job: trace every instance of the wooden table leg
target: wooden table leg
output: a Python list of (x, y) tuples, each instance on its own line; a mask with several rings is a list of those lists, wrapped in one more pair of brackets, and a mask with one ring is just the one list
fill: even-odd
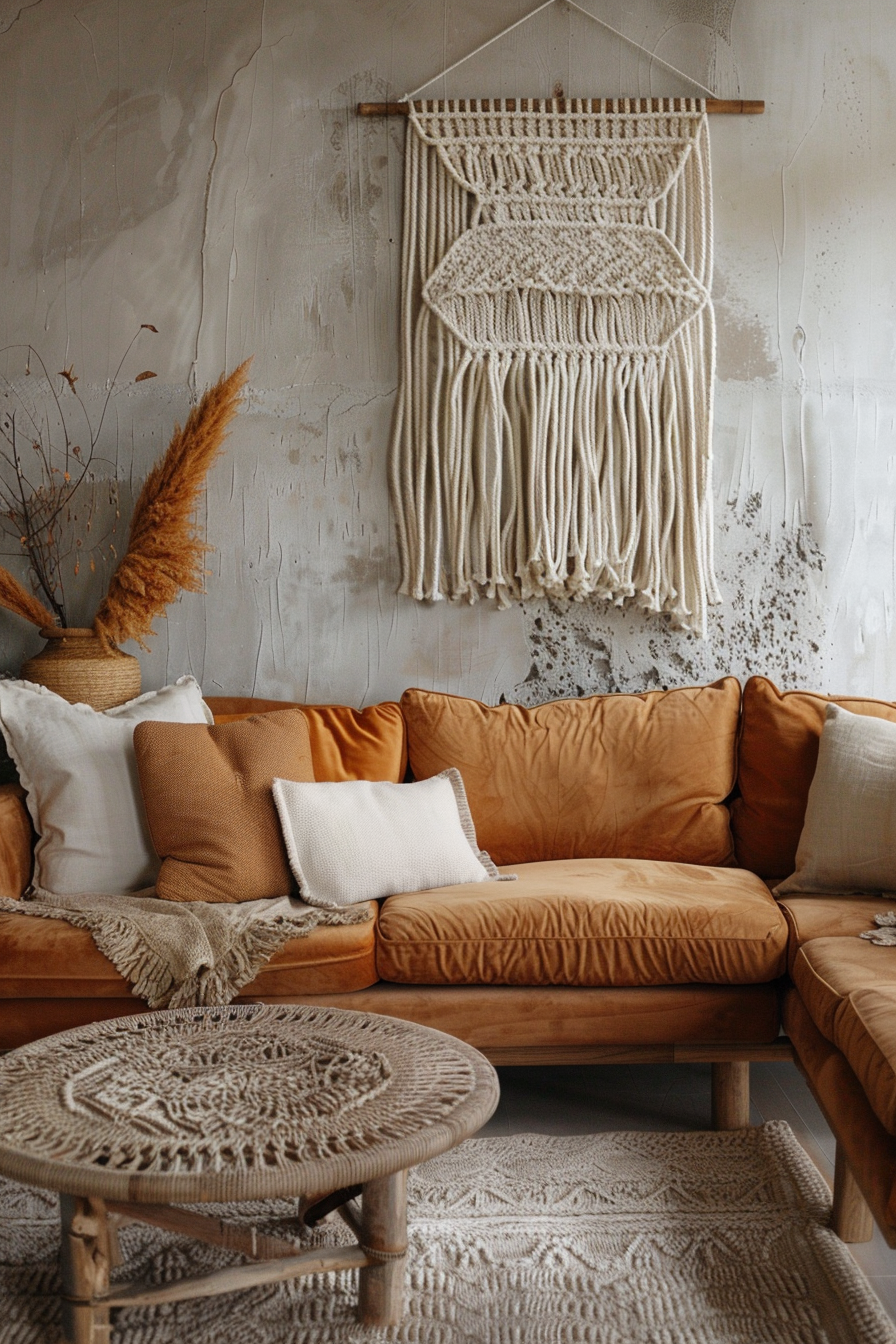
[(108, 1344), (110, 1337), (109, 1309), (88, 1305), (93, 1296), (107, 1292), (109, 1287), (110, 1249), (106, 1211), (103, 1201), (60, 1194), (61, 1233), (60, 1268), (62, 1283), (62, 1318), (63, 1336), (68, 1344)]
[(361, 1324), (378, 1325), (394, 1325), (400, 1322), (403, 1309), (407, 1238), (406, 1215), (406, 1194), (407, 1172), (402, 1171), (368, 1182), (363, 1186), (361, 1210), (361, 1246), (379, 1262), (360, 1269), (358, 1316)]

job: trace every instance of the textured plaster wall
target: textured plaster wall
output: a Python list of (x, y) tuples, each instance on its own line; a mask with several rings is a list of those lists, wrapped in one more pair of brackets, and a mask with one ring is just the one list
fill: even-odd
[[(367, 703), (417, 683), (495, 700), (688, 683), (727, 672), (765, 671), (781, 683), (896, 696), (896, 152), (896, 9), (891, 0), (628, 0), (586, 0), (592, 10), (725, 95), (766, 98), (765, 117), (713, 118), (718, 375), (715, 423), (716, 550), (725, 599), (705, 643), (669, 630), (661, 619), (598, 605), (458, 608), (399, 600), (386, 485), (386, 447), (396, 382), (403, 122), (357, 119), (356, 101), (399, 96), (532, 7), (532, 0), (213, 0), (0, 1), (0, 344), (33, 340), (55, 369), (72, 363), (94, 405), (136, 325), (152, 321), (130, 368), (160, 375), (115, 396), (101, 447), (127, 504), (196, 389), (254, 352), (250, 401), (211, 480), (205, 512), (212, 544), (206, 594), (178, 602), (142, 660), (147, 688), (190, 669), (210, 691)], [(560, 3), (426, 92), (456, 96), (547, 95), (558, 81), (568, 95), (684, 93), (687, 87)], [(13, 670), (40, 642), (22, 624), (0, 612), (1, 667)], [(72, 620), (87, 620), (105, 563), (73, 604)], [(16, 359), (4, 356), (0, 370), (18, 378)]]

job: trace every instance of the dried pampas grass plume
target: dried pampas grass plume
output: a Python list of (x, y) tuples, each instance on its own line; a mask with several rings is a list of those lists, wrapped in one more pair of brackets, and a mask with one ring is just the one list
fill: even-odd
[(4, 567), (0, 566), (0, 605), (8, 610), (41, 628), (51, 627), (56, 623), (54, 615)]
[(221, 449), (228, 426), (237, 413), (239, 396), (248, 376), (249, 359), (228, 375), (223, 375), (192, 410), (183, 429), (177, 426), (165, 455), (146, 479), (134, 509), (127, 550), (117, 569), (93, 625), (100, 638), (115, 645), (134, 638), (145, 649), (144, 637), (153, 633), (152, 622), (183, 591), (202, 591), (204, 554), (212, 548), (202, 539), (192, 519), (209, 469)]

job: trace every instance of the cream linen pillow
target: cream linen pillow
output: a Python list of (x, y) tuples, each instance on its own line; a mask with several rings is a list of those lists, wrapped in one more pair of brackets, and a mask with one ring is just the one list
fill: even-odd
[(134, 725), (147, 719), (186, 723), (212, 723), (198, 683), (191, 677), (183, 677), (177, 683), (101, 713), (83, 704), (72, 705), (44, 687), (21, 681), (0, 681), (0, 726), (27, 795), (27, 803), (38, 838), (35, 848), (33, 885), (58, 894), (120, 893), (153, 885), (160, 865), (151, 841), (140, 792), (133, 742)]
[(330, 909), (404, 892), (499, 879), (499, 874), (488, 855), (478, 849), (461, 777), (454, 768), (425, 781), (407, 784), (365, 781), (305, 783), (274, 779), (273, 791), (292, 872), (305, 902)]
[(778, 895), (806, 892), (868, 892), (896, 890), (896, 723), (856, 714), (829, 703), (819, 746), (818, 762), (809, 793), (806, 814), (796, 856), (796, 872), (775, 889)]

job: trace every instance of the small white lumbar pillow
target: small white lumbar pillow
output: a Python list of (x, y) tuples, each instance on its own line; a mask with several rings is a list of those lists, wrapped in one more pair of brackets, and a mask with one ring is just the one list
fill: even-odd
[(802, 892), (872, 892), (896, 890), (896, 724), (879, 718), (855, 714), (835, 705), (829, 705), (820, 741), (817, 766), (809, 792), (807, 808), (796, 857), (796, 872), (775, 889), (778, 895)]
[(310, 904), (332, 908), (406, 892), (501, 878), (490, 857), (478, 848), (461, 776), (454, 768), (426, 780), (407, 784), (361, 781), (300, 783), (275, 778), (272, 785), (290, 865), (303, 899)]
[(38, 838), (35, 847), (33, 886), (58, 894), (73, 895), (88, 893), (116, 894), (153, 886), (160, 865), (150, 837), (143, 806), (133, 746), (134, 724), (147, 719), (184, 723), (213, 723), (213, 717), (194, 678), (185, 676), (176, 683), (101, 713), (84, 704), (73, 705), (47, 689), (25, 681), (0, 681), (0, 726), (27, 796), (27, 804)]

